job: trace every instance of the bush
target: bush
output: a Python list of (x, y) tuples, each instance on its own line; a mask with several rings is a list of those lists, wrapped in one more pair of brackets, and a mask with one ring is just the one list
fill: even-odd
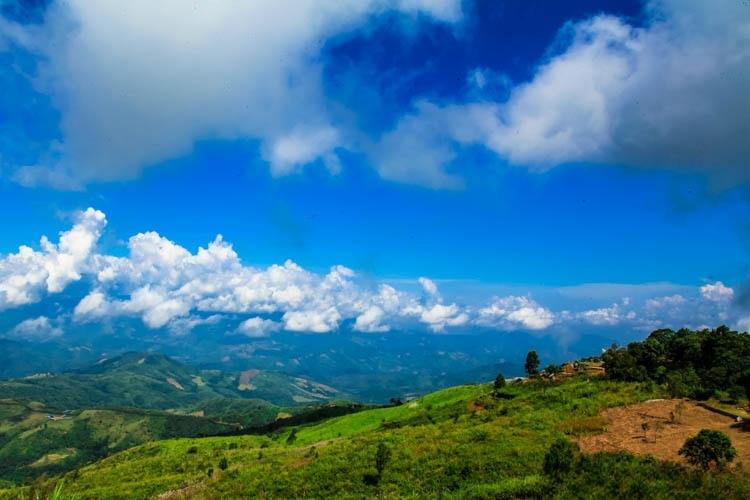
[(578, 449), (577, 445), (564, 438), (558, 438), (551, 446), (544, 458), (543, 471), (548, 475), (557, 478), (571, 471), (575, 466)]
[(222, 457), (219, 462), (218, 465), (221, 470), (226, 470), (228, 467), (228, 460), (225, 458), (227, 457)]
[(495, 393), (505, 387), (506, 383), (506, 381), (502, 373), (498, 373), (494, 381), (493, 385), (493, 389)]
[(710, 469), (712, 464), (719, 468), (723, 468), (726, 463), (733, 461), (736, 455), (736, 451), (732, 445), (730, 438), (724, 432), (708, 429), (703, 429), (695, 436), (688, 439), (678, 453), (684, 456), (690, 464), (706, 470)]
[(197, 446), (192, 446), (188, 448), (187, 451), (188, 454), (196, 454), (198, 450)]
[(391, 456), (391, 451), (385, 444), (381, 442), (378, 446), (376, 453), (376, 469), (378, 473), (378, 476), (382, 476), (385, 467)]

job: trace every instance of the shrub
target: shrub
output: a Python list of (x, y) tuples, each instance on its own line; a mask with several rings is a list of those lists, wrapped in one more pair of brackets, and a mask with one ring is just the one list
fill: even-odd
[(198, 450), (197, 446), (191, 446), (187, 449), (187, 453), (190, 454), (196, 454)]
[(297, 429), (295, 428), (294, 427), (287, 438), (286, 442), (287, 444), (291, 444), (295, 442), (297, 438)]
[(389, 447), (381, 442), (378, 446), (376, 453), (376, 469), (378, 473), (378, 476), (382, 476), (382, 474), (387, 463), (391, 457), (391, 451)]
[(506, 383), (506, 381), (502, 373), (498, 373), (494, 381), (493, 386), (495, 393), (505, 387)]
[(543, 469), (546, 474), (553, 477), (559, 477), (571, 471), (575, 464), (578, 450), (577, 445), (564, 438), (558, 438), (551, 446), (544, 458), (544, 462)]
[(703, 429), (695, 436), (688, 439), (678, 453), (684, 456), (690, 464), (701, 468), (707, 471), (714, 463), (718, 468), (722, 468), (727, 463), (733, 461), (736, 455), (736, 451), (732, 445), (730, 438), (724, 432), (708, 429)]
[(226, 457), (222, 457), (219, 462), (218, 465), (221, 470), (226, 470), (228, 467), (228, 461)]

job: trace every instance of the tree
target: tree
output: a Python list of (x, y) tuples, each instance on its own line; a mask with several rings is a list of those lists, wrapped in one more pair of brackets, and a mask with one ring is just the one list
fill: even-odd
[(731, 442), (730, 438), (724, 433), (720, 431), (708, 429), (703, 429), (695, 436), (688, 439), (679, 451), (679, 454), (685, 456), (686, 460), (692, 465), (700, 467), (707, 471), (714, 463), (718, 468), (722, 468), (727, 463), (733, 461), (736, 455), (736, 451)]
[(538, 373), (539, 364), (540, 364), (538, 355), (537, 355), (536, 351), (529, 351), (526, 357), (525, 364), (525, 369), (528, 375), (532, 377)]
[(543, 468), (545, 474), (557, 478), (572, 470), (575, 464), (577, 451), (578, 451), (577, 445), (564, 438), (559, 438), (553, 443), (545, 456)]
[(493, 384), (493, 388), (494, 392), (497, 392), (506, 386), (506, 381), (502, 373), (498, 373), (495, 379)]
[(563, 372), (563, 366), (561, 365), (553, 364), (549, 364), (548, 366), (544, 368), (544, 372), (549, 375), (555, 375), (559, 374)]
[(391, 451), (385, 443), (380, 442), (378, 446), (376, 453), (376, 468), (378, 477), (381, 477), (385, 467), (391, 456)]

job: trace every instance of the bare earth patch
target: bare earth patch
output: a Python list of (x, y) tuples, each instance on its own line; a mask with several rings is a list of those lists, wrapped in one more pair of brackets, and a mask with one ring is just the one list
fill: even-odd
[(639, 455), (653, 455), (656, 459), (684, 462), (678, 451), (687, 439), (695, 435), (702, 429), (713, 429), (722, 431), (728, 435), (737, 451), (736, 464), (741, 464), (745, 469), (750, 470), (750, 432), (745, 430), (731, 418), (718, 414), (687, 400), (654, 400), (643, 403), (606, 409), (600, 415), (604, 419), (606, 429), (603, 433), (581, 437), (578, 441), (582, 451), (587, 453), (598, 452), (626, 451)]

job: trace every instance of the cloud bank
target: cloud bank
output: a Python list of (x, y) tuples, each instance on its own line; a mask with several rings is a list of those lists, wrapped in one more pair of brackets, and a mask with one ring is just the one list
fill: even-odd
[(362, 332), (379, 333), (407, 329), (424, 329), (438, 333), (474, 328), (502, 331), (542, 331), (578, 325), (611, 326), (623, 325), (638, 329), (677, 325), (702, 326), (726, 321), (738, 323), (731, 309), (733, 289), (719, 282), (696, 287), (691, 297), (676, 294), (652, 297), (637, 306), (627, 297), (607, 307), (576, 311), (554, 311), (525, 294), (494, 297), (483, 304), (463, 304), (445, 300), (436, 282), (423, 276), (416, 280), (423, 293), (398, 289), (387, 283), (371, 283), (343, 265), (333, 265), (326, 274), (314, 273), (287, 259), (283, 264), (260, 268), (244, 264), (231, 245), (220, 236), (194, 253), (155, 232), (139, 233), (129, 238), (125, 257), (100, 253), (97, 243), (107, 224), (105, 214), (91, 207), (76, 214), (72, 228), (60, 233), (57, 244), (42, 236), (38, 250), (22, 245), (17, 252), (0, 257), (0, 312), (50, 299), (76, 281), (88, 287), (83, 297), (68, 311), (61, 311), (56, 319), (43, 316), (27, 318), (5, 334), (10, 337), (38, 340), (63, 336), (65, 322), (107, 322), (115, 318), (137, 318), (149, 329), (164, 329), (176, 335), (201, 325), (227, 323), (227, 334), (261, 338), (281, 331), (327, 333), (345, 328)]
[(189, 153), (196, 141), (208, 139), (257, 139), (274, 175), (286, 175), (320, 158), (332, 172), (339, 167), (335, 149), (345, 145), (343, 137), (329, 116), (327, 100), (321, 87), (320, 52), (326, 39), (365, 25), (371, 17), (390, 10), (412, 19), (422, 16), (440, 23), (456, 23), (462, 16), (459, 0), (370, 0), (343, 2), (336, 0), (261, 0), (249, 2), (214, 1), (202, 2), (132, 0), (127, 2), (75, 0), (51, 3), (41, 25), (19, 25), (0, 18), (0, 50), (15, 43), (38, 57), (39, 67), (33, 86), (51, 97), (61, 114), (61, 137), (56, 149), (57, 164), (26, 165), (15, 173), (16, 180), (26, 185), (49, 184), (61, 188), (74, 188), (85, 182), (134, 178), (147, 166)]
[(460, 181), (445, 171), (463, 148), (479, 144), (509, 163), (540, 172), (570, 162), (664, 168), (704, 172), (720, 184), (729, 185), (750, 181), (750, 80), (750, 8), (740, 2), (724, 2), (720, 5), (701, 1), (653, 0), (646, 5), (647, 25), (637, 28), (622, 19), (607, 14), (569, 24), (562, 29), (551, 56), (540, 64), (532, 80), (512, 86), (507, 100), (441, 103), (417, 101), (413, 112), (401, 119), (394, 129), (383, 136), (375, 154), (375, 164), (384, 178), (440, 187), (455, 187)]
[(452, 26), (464, 17), (460, 0), (366, 0), (355, 2), (301, 0), (238, 2), (129, 1), (53, 1), (40, 25), (20, 25), (0, 17), (0, 51), (22, 46), (39, 62), (32, 86), (51, 99), (60, 116), (60, 137), (52, 140), (38, 164), (13, 166), (14, 178), (23, 185), (77, 189), (88, 182), (136, 178), (145, 167), (188, 154), (198, 140), (258, 140), (262, 156), (274, 176), (289, 175), (318, 160), (333, 174), (344, 168), (338, 153), (343, 148), (363, 153), (383, 179), (441, 189), (462, 188), (461, 170), (450, 166), (468, 146), (481, 146), (496, 154), (502, 162), (540, 172), (565, 163), (609, 164), (703, 172), (725, 186), (749, 181), (750, 172), (750, 9), (740, 1), (715, 4), (697, 0), (652, 0), (645, 5), (642, 26), (607, 14), (566, 24), (529, 81), (512, 83), (502, 75), (502, 68), (472, 70), (468, 76), (480, 95), (489, 80), (503, 81), (509, 96), (503, 100), (454, 98), (442, 103), (416, 97), (393, 128), (368, 137), (335, 116), (336, 95), (327, 95), (322, 82), (324, 43), (335, 36), (366, 28), (371, 19), (385, 12)]

